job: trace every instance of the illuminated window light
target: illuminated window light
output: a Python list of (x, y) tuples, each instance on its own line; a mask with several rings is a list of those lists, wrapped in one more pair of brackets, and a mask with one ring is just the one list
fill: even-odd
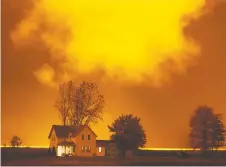
[(101, 147), (98, 148), (99, 152), (101, 152)]

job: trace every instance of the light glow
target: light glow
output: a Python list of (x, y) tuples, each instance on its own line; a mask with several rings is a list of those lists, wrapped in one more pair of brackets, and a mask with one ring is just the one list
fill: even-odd
[[(57, 63), (64, 73), (56, 73), (51, 65), (45, 64), (35, 71), (35, 75), (41, 83), (51, 86), (57, 85), (53, 83), (63, 80), (74, 78), (75, 74), (86, 75), (103, 69), (105, 78), (116, 81), (139, 83), (147, 80), (157, 86), (162, 81), (170, 79), (166, 72), (171, 71), (183, 73), (189, 63), (199, 52), (199, 48), (192, 40), (185, 37), (183, 33), (183, 29), (189, 22), (185, 17), (197, 18), (201, 13), (201, 9), (205, 4), (206, 0), (123, 0), (125, 1), (117, 0), (112, 1), (100, 0), (69, 0), (65, 1), (59, 0), (42, 0), (38, 1), (34, 1), (34, 8), (27, 16), (17, 27), (11, 36), (14, 43), (18, 46), (30, 45), (41, 41), (45, 47), (49, 49), (52, 60)], [(169, 60), (171, 63), (163, 67), (161, 66)]]
[(100, 146), (99, 148), (98, 146), (98, 150), (100, 153), (102, 148)]

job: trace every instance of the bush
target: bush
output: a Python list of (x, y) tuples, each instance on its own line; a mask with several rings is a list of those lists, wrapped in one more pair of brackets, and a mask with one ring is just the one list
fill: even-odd
[(182, 151), (178, 152), (177, 151), (177, 156), (180, 158), (188, 158), (189, 156), (186, 152)]
[(56, 156), (56, 151), (54, 146), (52, 150), (52, 155), (55, 156)]
[(52, 155), (51, 152), (51, 148), (49, 146), (48, 152), (50, 156)]

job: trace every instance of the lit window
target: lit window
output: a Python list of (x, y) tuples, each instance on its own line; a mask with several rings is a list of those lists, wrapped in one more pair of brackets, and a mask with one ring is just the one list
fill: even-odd
[(82, 146), (82, 152), (91, 152), (91, 147), (89, 146)]
[(101, 147), (98, 148), (99, 152), (101, 152)]
[(84, 152), (84, 146), (82, 146), (82, 152)]
[(91, 152), (91, 147), (89, 146), (88, 145), (86, 153), (87, 152)]

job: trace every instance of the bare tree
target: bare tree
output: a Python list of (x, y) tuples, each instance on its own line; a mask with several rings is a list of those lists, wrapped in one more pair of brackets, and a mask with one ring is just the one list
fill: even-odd
[(56, 102), (55, 107), (58, 109), (61, 120), (64, 126), (67, 124), (68, 124), (68, 120), (70, 119), (70, 114), (73, 107), (74, 99), (74, 91), (75, 89), (72, 81), (70, 81), (59, 85), (59, 98)]
[(100, 120), (103, 120), (103, 110), (105, 106), (104, 96), (100, 94), (100, 93), (96, 84), (91, 82), (83, 82), (76, 90), (76, 92), (74, 102), (74, 106), (72, 115), (71, 120), (73, 123), (73, 124), (77, 126), (87, 124), (85, 125), (89, 125), (91, 123), (96, 123)]
[(100, 120), (103, 120), (103, 110), (105, 105), (104, 96), (100, 94), (96, 84), (91, 82), (84, 82), (77, 87), (73, 83), (71, 80), (70, 82), (64, 83), (60, 85), (59, 90), (60, 97), (59, 98), (56, 102), (56, 106), (59, 112), (63, 125), (73, 125), (77, 126), (86, 124), (87, 126), (91, 123), (96, 123)]
[(22, 140), (19, 138), (21, 137), (19, 137), (15, 135), (14, 135), (11, 140), (11, 142), (10, 142), (12, 147), (17, 147), (21, 145), (22, 144)]

